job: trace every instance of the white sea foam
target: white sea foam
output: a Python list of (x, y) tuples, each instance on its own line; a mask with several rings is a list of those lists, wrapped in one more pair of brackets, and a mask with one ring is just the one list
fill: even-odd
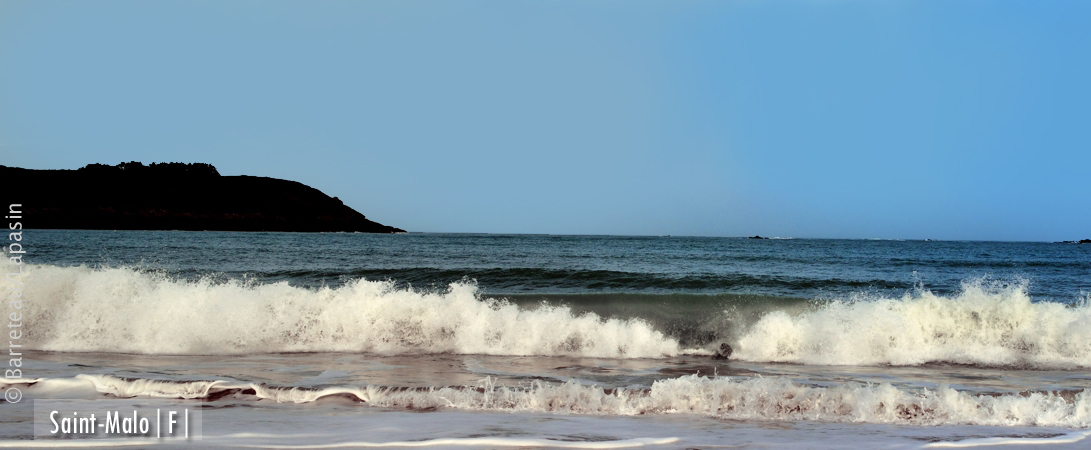
[(1072, 444), (1080, 442), (1091, 436), (1091, 431), (1078, 431), (1053, 437), (1043, 438), (1001, 437), (968, 439), (960, 441), (946, 441), (934, 442), (924, 445), (923, 448), (965, 448), (982, 447), (1005, 446), (1018, 446), (1023, 447), (1031, 445), (1039, 446), (1046, 445), (1055, 445)]
[(595, 357), (661, 357), (679, 354), (679, 344), (641, 320), (604, 319), (594, 314), (575, 314), (564, 306), (544, 307), (529, 311), (502, 301), (481, 299), (474, 284), (452, 283), (447, 292), (431, 293), (395, 288), (391, 282), (356, 280), (337, 288), (306, 289), (283, 284), (251, 284), (235, 281), (217, 283), (207, 280), (185, 281), (125, 268), (60, 267), (45, 265), (25, 266), (26, 334), (36, 336), (29, 344), (40, 350), (79, 352), (94, 351), (151, 354), (234, 354), (295, 352), (449, 353), (511, 355), (565, 355)]
[(1042, 368), (1091, 368), (1091, 304), (1085, 301), (1075, 305), (1047, 302), (1032, 302), (1024, 284), (1005, 285), (976, 280), (963, 284), (961, 292), (951, 297), (938, 296), (926, 291), (918, 291), (899, 298), (871, 298), (830, 302), (815, 310), (794, 316), (780, 311), (769, 312), (745, 331), (738, 340), (733, 357), (751, 361), (838, 365), (915, 365), (931, 362)]
[[(97, 392), (110, 394), (121, 398), (138, 397), (171, 398), (187, 399), (204, 398), (208, 397), (210, 391), (227, 389), (248, 387), (249, 384), (236, 384), (226, 381), (201, 381), (179, 382), (162, 380), (140, 379), (128, 379), (105, 375), (82, 375), (76, 375), (75, 380), (91, 384)], [(43, 389), (55, 389), (60, 387), (68, 380), (62, 379), (48, 380), (43, 385)]]
[[(489, 411), (546, 412), (625, 416), (686, 413), (736, 420), (812, 421), (928, 425), (970, 425), (1091, 427), (1091, 394), (1088, 390), (1063, 392), (1028, 392), (1000, 395), (976, 394), (944, 387), (918, 390), (902, 389), (889, 384), (870, 385), (850, 383), (830, 387), (802, 385), (784, 377), (759, 378), (707, 377), (692, 375), (656, 381), (650, 389), (622, 389), (608, 390), (575, 382), (551, 383), (538, 381), (520, 387), (498, 386), (488, 377), (476, 386), (417, 389), (375, 386), (302, 389), (232, 381), (179, 382), (123, 379), (107, 375), (79, 375), (75, 379), (94, 391), (127, 397), (140, 396), (186, 398), (201, 398), (230, 389), (241, 395), (289, 404), (314, 402), (326, 397), (347, 396), (374, 406), (419, 409), (445, 408)], [(72, 378), (41, 381), (32, 388), (46, 394), (53, 389), (53, 381), (66, 386)]]
[(524, 447), (545, 448), (576, 448), (599, 449), (633, 448), (637, 447), (666, 445), (678, 442), (680, 438), (640, 438), (592, 442), (568, 442), (546, 439), (497, 437), (486, 438), (450, 438), (413, 441), (374, 442), (362, 441), (341, 442), (333, 444), (301, 445), (261, 445), (265, 448), (292, 449), (306, 449), (394, 447), (479, 447), (502, 448)]
[[(243, 435), (242, 442), (213, 437), (205, 437), (206, 446), (208, 441), (222, 441), (228, 447), (286, 449), (325, 449), (348, 448), (392, 448), (409, 447), (413, 448), (430, 447), (448, 448), (453, 447), (514, 448), (520, 447), (553, 448), (617, 449), (667, 445), (678, 442), (679, 438), (672, 437), (662, 438), (638, 438), (592, 442), (569, 442), (547, 439), (517, 438), (506, 437), (429, 439), (414, 441), (394, 441), (382, 442), (354, 441), (320, 444), (248, 444), (246, 441), (255, 437)], [(0, 441), (0, 448), (81, 448), (104, 447), (112, 448), (131, 447), (151, 447), (162, 445), (164, 441), (157, 439), (130, 439), (62, 440), (51, 439), (34, 441), (22, 440)], [(272, 437), (283, 437), (278, 434)]]

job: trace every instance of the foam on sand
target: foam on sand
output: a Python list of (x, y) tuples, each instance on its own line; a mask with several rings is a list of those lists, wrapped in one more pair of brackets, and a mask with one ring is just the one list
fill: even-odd
[(656, 381), (649, 389), (605, 389), (576, 382), (556, 383), (538, 381), (518, 386), (499, 386), (490, 378), (483, 379), (475, 386), (413, 388), (393, 386), (338, 386), (314, 389), (225, 380), (209, 381), (170, 381), (120, 378), (108, 375), (79, 375), (73, 379), (41, 380), (31, 388), (42, 396), (69, 386), (74, 382), (83, 383), (86, 390), (121, 397), (143, 397), (217, 400), (230, 395), (233, 401), (271, 401), (288, 405), (310, 403), (326, 399), (343, 398), (373, 406), (425, 410), (444, 409), (522, 412), (544, 412), (623, 416), (687, 413), (732, 420), (810, 421), (918, 425), (961, 425), (1091, 427), (1091, 394), (1088, 390), (999, 394), (974, 393), (943, 387), (932, 389), (906, 389), (887, 384), (846, 383), (834, 386), (814, 386), (797, 383), (785, 377), (753, 378), (686, 376)]

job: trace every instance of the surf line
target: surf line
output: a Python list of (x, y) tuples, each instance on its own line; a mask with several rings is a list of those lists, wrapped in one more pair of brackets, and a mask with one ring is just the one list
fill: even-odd
[[(22, 204), (9, 204), (9, 214), (4, 217), (9, 220), (9, 242), (6, 250), (11, 267), (5, 275), (5, 279), (11, 282), (8, 298), (9, 359), (8, 366), (4, 373), (5, 379), (19, 379), (23, 378), (22, 368), (23, 364), (23, 316), (22, 312), (23, 304), (22, 292), (24, 284), (21, 280), (23, 276), (23, 259), (26, 252), (23, 243)], [(4, 399), (11, 403), (18, 403), (22, 398), (22, 393), (18, 388), (11, 386), (4, 392)]]

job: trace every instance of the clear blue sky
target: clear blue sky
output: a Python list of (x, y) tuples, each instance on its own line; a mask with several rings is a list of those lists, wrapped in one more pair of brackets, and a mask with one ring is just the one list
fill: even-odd
[(818, 1), (557, 0), (435, 1), (0, 1), (0, 164), (41, 169), (127, 161), (213, 163), (224, 175), (247, 174), (296, 180), (318, 188), (380, 222), (416, 231), (541, 233), (1043, 240), (1091, 238), (1091, 5), (1089, 1)]

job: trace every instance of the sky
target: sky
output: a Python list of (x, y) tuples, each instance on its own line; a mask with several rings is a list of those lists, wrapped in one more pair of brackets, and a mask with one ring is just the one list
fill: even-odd
[(338, 198), (373, 220), (412, 231), (435, 232), (813, 237), (1054, 241), (1091, 238), (1091, 2), (976, 0), (691, 0), (289, 1), (267, 0), (107, 1), (0, 0), (0, 164), (37, 169), (75, 169), (91, 163), (211, 162), (224, 175), (257, 175), (300, 181)]

